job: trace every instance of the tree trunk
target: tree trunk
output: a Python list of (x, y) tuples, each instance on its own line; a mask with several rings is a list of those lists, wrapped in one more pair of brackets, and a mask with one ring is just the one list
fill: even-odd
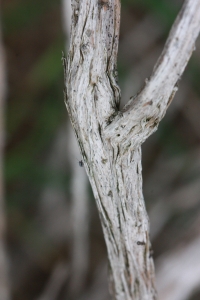
[(120, 15), (120, 4), (118, 0), (99, 0), (79, 1), (72, 0), (72, 23), (71, 40), (68, 60), (63, 58), (65, 70), (65, 102), (81, 151), (85, 168), (91, 184), (98, 208), (108, 252), (110, 276), (110, 289), (114, 298), (118, 300), (147, 300), (156, 299), (156, 293), (154, 283), (154, 270), (149, 237), (149, 224), (144, 202), (142, 188), (141, 145), (149, 135), (154, 132), (172, 100), (177, 88), (176, 84), (180, 77), (194, 48), (194, 43), (200, 29), (200, 0), (192, 0), (186, 1), (171, 31), (169, 38), (150, 79), (145, 81), (145, 87), (119, 112), (120, 92), (117, 82), (117, 67), (116, 63), (118, 46)]

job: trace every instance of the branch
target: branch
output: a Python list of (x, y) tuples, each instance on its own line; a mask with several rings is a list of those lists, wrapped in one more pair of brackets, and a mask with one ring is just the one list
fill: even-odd
[[(117, 57), (119, 33), (120, 15), (120, 4), (119, 0), (108, 1), (106, 0), (80, 1), (80, 3), (72, 0), (72, 30), (70, 47), (67, 64), (64, 59), (65, 69), (67, 74), (66, 79), (66, 104), (73, 128), (78, 119), (80, 136), (87, 136), (87, 132), (83, 132), (85, 117), (85, 101), (91, 112), (93, 109), (93, 100), (95, 97), (95, 104), (98, 111), (98, 116), (95, 116), (95, 121), (97, 117), (99, 122), (105, 126), (105, 121), (109, 119), (111, 115), (115, 114), (118, 109), (120, 97), (120, 92), (116, 81)], [(76, 103), (73, 102), (76, 98)]]
[(80, 148), (84, 165), (90, 181), (98, 208), (108, 251), (110, 280), (110, 289), (116, 300), (139, 299), (155, 300), (154, 272), (153, 261), (150, 254), (151, 248), (149, 237), (149, 225), (142, 194), (142, 187), (141, 148), (125, 157), (121, 156), (121, 149), (113, 148), (104, 138), (104, 128), (118, 111), (120, 94), (116, 81), (116, 66), (119, 30), (120, 4), (118, 0), (109, 1), (105, 0), (78, 1), (72, 0), (72, 21), (70, 49), (67, 61), (63, 59), (65, 70), (65, 102)]
[(59, 262), (61, 263), (57, 263), (53, 270), (52, 274), (50, 276), (49, 281), (48, 281), (42, 294), (37, 300), (56, 300), (61, 290), (61, 289), (64, 285), (69, 275), (69, 270), (68, 265), (64, 262)]
[(200, 238), (198, 235), (194, 240), (190, 241), (190, 243), (184, 247), (182, 246), (162, 256), (158, 259), (157, 274), (157, 280), (158, 292), (160, 299), (165, 300), (185, 300), (189, 299), (191, 295), (195, 290), (199, 288), (200, 284), (200, 271), (199, 256)]
[(71, 277), (70, 286), (71, 292), (76, 298), (82, 289), (85, 283), (86, 275), (88, 270), (89, 264), (89, 219), (89, 208), (88, 179), (85, 172), (84, 168), (80, 168), (79, 164), (77, 160), (80, 156), (80, 154), (77, 143), (75, 139), (74, 133), (68, 123), (68, 138), (69, 144), (68, 148), (69, 154), (72, 158), (69, 162), (72, 174), (70, 191), (71, 197), (70, 217), (71, 225), (71, 242), (70, 246), (71, 254)]
[(110, 285), (113, 296), (117, 300), (140, 299), (155, 300), (156, 296), (154, 281), (154, 268), (151, 253), (151, 244), (149, 238), (149, 224), (144, 202), (142, 189), (141, 144), (157, 127), (173, 97), (177, 89), (176, 84), (182, 73), (194, 47), (194, 43), (200, 27), (200, 0), (187, 1), (178, 17), (172, 30), (164, 51), (150, 79), (134, 101), (129, 102), (120, 113), (119, 108), (120, 92), (116, 82), (116, 66), (119, 30), (120, 5), (118, 0), (110, 1), (106, 0), (72, 1), (72, 21), (70, 49), (67, 61), (63, 59), (65, 70), (65, 101), (83, 158), (85, 168), (91, 184), (98, 208), (108, 252), (110, 272)]
[(149, 80), (146, 79), (144, 88), (132, 99), (126, 104), (122, 111), (115, 118), (111, 124), (107, 127), (105, 132), (106, 138), (110, 139), (111, 145), (116, 145), (123, 144), (125, 148), (130, 147), (135, 148), (143, 143), (149, 135), (156, 131), (159, 123), (165, 114), (167, 109), (171, 102), (177, 90), (177, 84), (186, 66), (191, 55), (195, 48), (195, 42), (200, 30), (200, 0), (186, 0), (172, 28), (163, 51), (157, 63)]

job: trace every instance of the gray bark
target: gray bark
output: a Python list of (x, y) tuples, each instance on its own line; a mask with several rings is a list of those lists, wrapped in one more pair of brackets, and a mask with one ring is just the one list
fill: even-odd
[(120, 90), (117, 84), (117, 55), (119, 34), (120, 12), (120, 4), (118, 0), (102, 0), (78, 1), (72, 0), (72, 24), (70, 48), (67, 60), (63, 59), (65, 70), (65, 102), (81, 151), (85, 168), (91, 184), (98, 208), (108, 252), (110, 275), (110, 289), (114, 298), (118, 300), (146, 300), (156, 299), (156, 294), (154, 282), (154, 267), (151, 255), (151, 244), (149, 238), (149, 222), (145, 207), (142, 189), (141, 145), (157, 128), (177, 90), (177, 83), (194, 49), (194, 44), (200, 29), (200, 0), (190, 0), (186, 1), (173, 26), (163, 52), (160, 57), (149, 80), (144, 81), (146, 86), (119, 111)]

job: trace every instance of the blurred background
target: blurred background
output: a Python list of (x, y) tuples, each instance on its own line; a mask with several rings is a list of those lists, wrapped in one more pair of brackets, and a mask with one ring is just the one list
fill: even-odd
[[(107, 255), (96, 206), (83, 168), (79, 166), (80, 154), (73, 135), (63, 100), (63, 82), (62, 51), (67, 52), (70, 28), (70, 0), (2, 0), (0, 16), (0, 199), (0, 300), (109, 300), (107, 280)], [(148, 139), (143, 146), (143, 163), (144, 193), (147, 209), (150, 216), (151, 232), (156, 269), (159, 300), (200, 300), (200, 97), (200, 39), (197, 39), (196, 48), (179, 85), (179, 90), (157, 132)], [(140, 89), (146, 77), (150, 76), (153, 67), (163, 47), (171, 26), (183, 2), (182, 0), (122, 0), (121, 30), (118, 63), (120, 84), (124, 103)]]

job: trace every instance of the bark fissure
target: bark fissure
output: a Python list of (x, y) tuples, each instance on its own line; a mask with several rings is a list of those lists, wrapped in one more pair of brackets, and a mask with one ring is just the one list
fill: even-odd
[[(72, 28), (70, 48), (67, 62), (64, 58), (66, 94), (65, 101), (78, 141), (83, 158), (85, 168), (91, 184), (98, 208), (107, 248), (110, 268), (110, 286), (114, 298), (118, 300), (151, 300), (156, 299), (156, 294), (154, 282), (154, 269), (151, 246), (149, 238), (149, 222), (145, 207), (142, 190), (141, 144), (156, 130), (160, 121), (163, 117), (177, 90), (176, 83), (179, 79), (191, 54), (200, 25), (200, 0), (188, 0), (181, 11), (170, 34), (165, 48), (149, 80), (145, 81), (144, 88), (119, 112), (120, 90), (117, 84), (117, 60), (120, 14), (120, 2), (116, 0), (90, 0), (77, 2), (72, 0)], [(186, 51), (181, 54), (183, 62), (179, 64), (180, 45)], [(187, 38), (187, 46), (184, 45), (183, 38)], [(181, 20), (187, 16), (187, 23)], [(195, 15), (196, 19), (191, 18)], [(188, 33), (191, 37), (187, 37)]]

